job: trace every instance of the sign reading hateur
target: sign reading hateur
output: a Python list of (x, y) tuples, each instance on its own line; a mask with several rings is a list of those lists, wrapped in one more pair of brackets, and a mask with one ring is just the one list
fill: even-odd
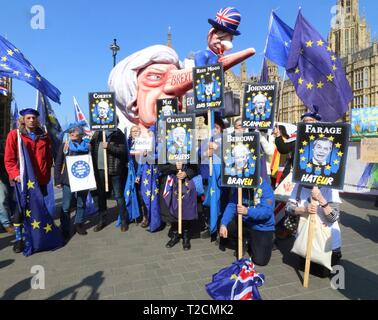
[(265, 84), (246, 84), (244, 88), (244, 99), (243, 116), (242, 127), (247, 128), (268, 129), (272, 129), (274, 124), (274, 118), (276, 98), (277, 85), (273, 83), (269, 83)]
[(349, 143), (349, 134), (350, 128), (349, 124), (315, 123), (311, 124), (299, 123), (298, 126), (293, 172), (293, 181), (301, 184), (315, 186), (342, 189), (344, 184), (345, 171), (348, 147)]
[(222, 149), (222, 186), (228, 187), (249, 188), (255, 188), (259, 186), (260, 178), (260, 140), (259, 133), (256, 132), (252, 133), (245, 133), (241, 135), (227, 134), (223, 140)]
[(93, 92), (89, 94), (89, 106), (90, 122), (90, 126), (91, 130), (115, 130), (117, 127), (116, 111), (115, 110), (116, 106), (115, 101), (115, 94), (112, 92)]
[(194, 136), (195, 130), (195, 119), (194, 115), (188, 115), (184, 114), (182, 115), (177, 115), (165, 117), (164, 122), (164, 127), (165, 139), (163, 140), (164, 146), (163, 163), (174, 163), (178, 162), (187, 163), (196, 163), (196, 140)]
[(195, 111), (198, 112), (204, 110), (217, 110), (223, 108), (224, 94), (224, 85), (223, 66), (220, 64), (216, 64), (214, 65), (205, 66), (203, 67), (193, 68), (193, 81), (194, 95)]

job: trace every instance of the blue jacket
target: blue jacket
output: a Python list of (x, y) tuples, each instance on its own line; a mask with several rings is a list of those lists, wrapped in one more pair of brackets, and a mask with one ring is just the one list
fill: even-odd
[[(243, 225), (248, 228), (259, 231), (275, 231), (275, 218), (274, 213), (275, 203), (273, 190), (269, 184), (263, 179), (259, 188), (254, 191), (254, 199), (248, 199), (248, 195), (252, 193), (252, 189), (243, 189), (243, 205), (248, 207), (248, 214), (243, 217)], [(227, 226), (234, 218), (237, 214), (238, 193), (237, 189), (233, 189), (233, 193), (230, 201), (225, 209), (221, 223), (222, 224)]]
[(203, 50), (196, 53), (194, 58), (196, 67), (200, 67), (208, 65), (217, 64), (218, 62), (219, 56), (209, 49), (205, 50)]

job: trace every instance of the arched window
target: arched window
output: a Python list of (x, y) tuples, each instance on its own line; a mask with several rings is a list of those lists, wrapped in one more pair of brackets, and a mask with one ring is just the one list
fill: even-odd
[(370, 68), (366, 67), (364, 69), (364, 76), (363, 78), (364, 88), (368, 88), (369, 86), (369, 69)]

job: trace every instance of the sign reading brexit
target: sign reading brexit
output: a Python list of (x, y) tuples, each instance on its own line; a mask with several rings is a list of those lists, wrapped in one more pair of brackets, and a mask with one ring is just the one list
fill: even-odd
[(205, 66), (203, 67), (193, 68), (193, 78), (194, 98), (195, 108), (196, 112), (203, 110), (217, 110), (224, 107), (224, 85), (223, 66), (220, 64), (216, 64), (214, 65)]
[(298, 126), (293, 172), (293, 181), (301, 184), (313, 186), (326, 187), (337, 189), (343, 189), (346, 163), (349, 140), (349, 134), (350, 128), (349, 124), (342, 123), (338, 124), (328, 123), (299, 123)]
[(231, 134), (227, 134), (223, 140), (222, 151), (222, 186), (228, 187), (249, 188), (258, 188), (260, 181), (260, 137), (258, 132), (246, 133), (239, 135)]
[(96, 189), (96, 184), (95, 180), (92, 160), (91, 155), (87, 154), (86, 155), (66, 156), (66, 162), (69, 180), (70, 184), (71, 192), (75, 192), (79, 191), (86, 190)]
[(272, 129), (274, 124), (274, 116), (275, 110), (277, 85), (274, 83), (269, 83), (265, 84), (246, 84), (244, 88), (244, 99), (243, 116), (242, 127), (246, 128), (267, 129)]
[(90, 123), (90, 127), (92, 131), (99, 130), (116, 130), (117, 126), (115, 96), (114, 92), (94, 92), (89, 94), (89, 105)]

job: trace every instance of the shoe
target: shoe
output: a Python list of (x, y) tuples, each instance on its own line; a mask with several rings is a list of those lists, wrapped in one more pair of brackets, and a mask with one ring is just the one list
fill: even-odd
[(121, 223), (121, 232), (126, 232), (127, 231), (129, 227), (127, 223), (123, 221)]
[(23, 251), (24, 247), (23, 241), (21, 240), (19, 240), (15, 242), (13, 247), (13, 251), (16, 253), (21, 253)]
[(145, 217), (144, 216), (141, 224), (142, 229), (143, 228), (147, 228), (149, 224), (148, 221), (149, 220)]
[(189, 232), (188, 230), (184, 230), (183, 237), (183, 249), (186, 251), (191, 249), (190, 239)]
[(172, 231), (172, 235), (170, 240), (169, 241), (166, 245), (166, 248), (171, 248), (177, 244), (180, 240), (180, 238), (177, 231)]
[(105, 221), (102, 219), (100, 219), (99, 223), (95, 226), (93, 230), (94, 232), (98, 232), (102, 230), (106, 225)]
[(5, 231), (9, 234), (13, 235), (15, 232), (15, 230), (13, 226), (7, 226), (9, 227), (4, 227)]
[(171, 225), (170, 228), (168, 232), (168, 237), (171, 238), (172, 238), (174, 230), (173, 232), (172, 226)]
[(211, 242), (213, 242), (217, 241), (217, 236), (218, 236), (216, 232), (215, 231), (212, 235), (211, 233)]
[(68, 231), (62, 230), (62, 236), (65, 243), (67, 243), (70, 238), (70, 232)]
[(76, 232), (80, 235), (87, 235), (87, 231), (83, 228), (83, 224), (81, 223), (77, 224), (75, 224), (75, 228)]

